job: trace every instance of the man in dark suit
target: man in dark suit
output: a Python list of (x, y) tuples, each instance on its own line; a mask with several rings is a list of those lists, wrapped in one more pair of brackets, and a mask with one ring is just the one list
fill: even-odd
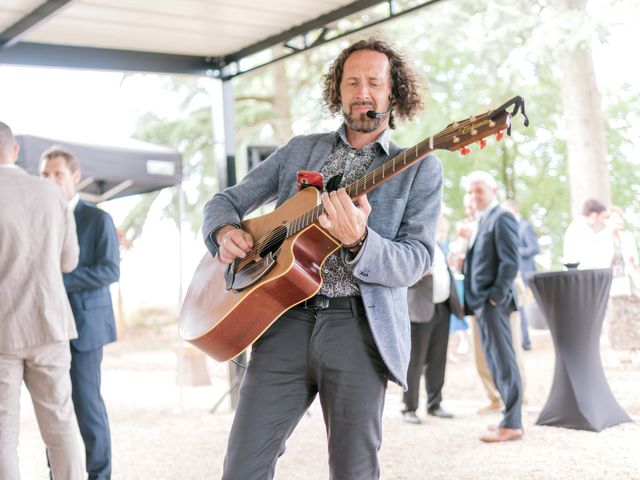
[(470, 174), (466, 180), (467, 192), (476, 204), (478, 227), (472, 236), (470, 246), (464, 261), (464, 272), (465, 312), (476, 317), (478, 324), (482, 346), (491, 374), (505, 407), (503, 420), (495, 431), (480, 438), (485, 442), (497, 442), (521, 439), (523, 434), (521, 418), (522, 384), (513, 347), (509, 316), (517, 307), (513, 283), (518, 271), (518, 229), (515, 217), (497, 204), (496, 196), (497, 185), (492, 176), (485, 172), (477, 171)]
[(119, 250), (117, 233), (111, 217), (107, 213), (80, 199), (74, 188), (80, 179), (79, 165), (71, 152), (58, 147), (53, 147), (43, 153), (41, 160), (41, 175), (51, 179), (62, 187), (74, 211), (80, 252), (79, 266), (72, 272), (64, 274), (64, 283), (74, 315), (79, 338), (71, 341), (72, 359), (71, 363), (72, 397), (75, 411), (86, 451), (86, 464), (89, 480), (102, 480), (111, 478), (111, 445), (109, 425), (105, 405), (100, 392), (103, 346), (116, 340), (115, 322), (109, 286), (119, 280)]
[(407, 423), (420, 424), (421, 420), (415, 413), (418, 407), (420, 379), (422, 372), (425, 371), (425, 382), (428, 399), (427, 404), (427, 414), (442, 418), (453, 418), (452, 414), (444, 410), (441, 405), (445, 373), (449, 335), (449, 320), (452, 312), (462, 320), (464, 313), (457, 292), (453, 276), (447, 264), (444, 254), (439, 244), (435, 247), (433, 268), (417, 283), (408, 289), (408, 305), (411, 324), (411, 353), (407, 379), (408, 390), (403, 395), (404, 406), (403, 417)]

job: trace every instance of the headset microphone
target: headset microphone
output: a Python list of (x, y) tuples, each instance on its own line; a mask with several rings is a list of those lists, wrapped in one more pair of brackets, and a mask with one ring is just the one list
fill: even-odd
[(390, 105), (390, 108), (385, 112), (376, 112), (372, 110), (368, 110), (366, 113), (366, 116), (372, 119), (383, 117), (390, 114), (392, 108)]

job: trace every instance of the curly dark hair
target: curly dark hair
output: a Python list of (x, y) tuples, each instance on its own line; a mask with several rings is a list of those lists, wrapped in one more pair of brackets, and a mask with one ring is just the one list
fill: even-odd
[(395, 129), (394, 112), (403, 120), (410, 120), (415, 117), (417, 113), (423, 109), (424, 105), (420, 91), (420, 83), (416, 74), (404, 56), (392, 48), (391, 44), (374, 37), (365, 40), (361, 40), (343, 50), (330, 67), (328, 72), (324, 77), (323, 95), (325, 103), (332, 114), (336, 114), (342, 110), (340, 94), (340, 84), (342, 79), (344, 64), (346, 60), (353, 52), (361, 50), (370, 50), (380, 52), (387, 56), (390, 63), (392, 90), (392, 110), (389, 117), (389, 127)]

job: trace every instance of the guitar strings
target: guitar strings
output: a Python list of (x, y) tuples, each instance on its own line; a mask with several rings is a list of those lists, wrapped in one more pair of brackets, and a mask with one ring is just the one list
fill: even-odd
[[(407, 161), (411, 164), (418, 161), (431, 152), (438, 149), (437, 143), (447, 143), (454, 140), (460, 133), (461, 128), (477, 121), (482, 120), (494, 112), (490, 111), (475, 117), (452, 123), (439, 133), (432, 137), (428, 137), (412, 147), (407, 149), (359, 179), (344, 187), (350, 195), (357, 196), (360, 191), (360, 183), (362, 183), (362, 191), (366, 190), (367, 183), (373, 186), (377, 183), (375, 179), (378, 173), (381, 173), (380, 180), (387, 179), (385, 169), (390, 166), (394, 174), (400, 171), (397, 164), (402, 157), (401, 167), (408, 168)], [(264, 241), (258, 241), (244, 257), (235, 259), (232, 263), (232, 267), (235, 271), (238, 265), (244, 262), (251, 262), (261, 251), (266, 250), (282, 242), (292, 235), (314, 222), (324, 211), (324, 206), (319, 204), (302, 215), (288, 222), (285, 229), (279, 229), (277, 233), (269, 237)], [(412, 156), (415, 149), (415, 155), (411, 158), (405, 158), (408, 151)], [(296, 224), (301, 224), (291, 231), (289, 227)], [(433, 148), (428, 147), (433, 144)]]

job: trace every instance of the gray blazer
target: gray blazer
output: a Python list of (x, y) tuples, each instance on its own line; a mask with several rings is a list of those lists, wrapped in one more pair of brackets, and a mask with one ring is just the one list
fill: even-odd
[(72, 271), (78, 264), (78, 245), (74, 218), (61, 189), (52, 182), (30, 176), (21, 168), (0, 168), (0, 324), (2, 328), (0, 335), (0, 354), (57, 341), (70, 340), (77, 336), (75, 323), (63, 283), (62, 272)]
[[(403, 172), (393, 177), (368, 195), (372, 210), (368, 223), (369, 234), (365, 244), (351, 264), (361, 292), (372, 334), (392, 379), (406, 389), (406, 375), (411, 347), (409, 319), (407, 305), (407, 286), (416, 283), (431, 266), (435, 242), (435, 229), (441, 206), (443, 180), (441, 163), (437, 157), (430, 155)], [(267, 202), (277, 200), (277, 207), (297, 192), (297, 171), (301, 169), (319, 171), (332, 153), (336, 139), (335, 132), (295, 137), (246, 175), (240, 183), (217, 194), (205, 205), (203, 231), (205, 242), (212, 253), (217, 253), (217, 246), (210, 235), (223, 224), (240, 224), (244, 216)], [(402, 151), (391, 142), (389, 156), (379, 153), (368, 170), (371, 171)]]
[[(435, 305), (433, 301), (433, 275), (425, 275), (425, 276), (408, 289), (408, 305), (410, 321), (413, 323), (425, 323), (433, 321), (435, 312)], [(447, 308), (451, 314), (462, 320), (464, 316), (464, 311), (458, 295), (454, 277), (450, 269), (447, 267), (449, 277), (450, 293), (448, 299), (442, 302)]]

